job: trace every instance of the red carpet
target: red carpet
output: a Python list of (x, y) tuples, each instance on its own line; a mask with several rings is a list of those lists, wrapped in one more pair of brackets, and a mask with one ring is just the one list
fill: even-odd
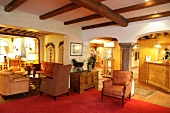
[(124, 108), (121, 107), (121, 102), (122, 101), (111, 98), (104, 96), (104, 102), (101, 102), (101, 92), (97, 90), (93, 89), (90, 89), (81, 94), (76, 94), (78, 93), (71, 92), (69, 96), (63, 95), (58, 97), (56, 102), (53, 99), (53, 97), (44, 94), (43, 96), (35, 96), (15, 101), (0, 105), (0, 113), (170, 113), (170, 108), (168, 108), (148, 103), (132, 99), (131, 101), (126, 101)]

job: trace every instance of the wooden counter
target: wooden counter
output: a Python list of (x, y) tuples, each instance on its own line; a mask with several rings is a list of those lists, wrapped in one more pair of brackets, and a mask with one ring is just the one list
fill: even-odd
[(154, 62), (145, 62), (147, 71), (146, 74), (147, 72), (147, 83), (154, 85), (163, 89), (169, 92), (170, 92), (170, 63)]

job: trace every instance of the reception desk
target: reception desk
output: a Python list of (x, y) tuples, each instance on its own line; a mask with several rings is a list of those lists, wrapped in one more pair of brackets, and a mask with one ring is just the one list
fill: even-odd
[(147, 83), (154, 85), (163, 89), (169, 92), (170, 92), (170, 63), (163, 62), (159, 61), (155, 62), (145, 62), (146, 66), (145, 64), (147, 71)]

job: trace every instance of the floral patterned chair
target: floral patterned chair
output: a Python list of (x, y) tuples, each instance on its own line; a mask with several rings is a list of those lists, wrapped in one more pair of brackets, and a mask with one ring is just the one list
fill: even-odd
[(103, 97), (104, 95), (107, 96), (119, 99), (123, 100), (122, 101), (122, 109), (124, 105), (124, 100), (127, 98), (129, 98), (129, 101), (131, 97), (131, 93), (132, 81), (133, 73), (131, 71), (115, 70), (113, 72), (113, 75), (111, 79), (104, 81), (103, 80), (102, 96), (102, 100), (103, 102)]
[(48, 78), (43, 78), (41, 83), (40, 90), (40, 95), (42, 95), (44, 93), (54, 96), (54, 100), (56, 101), (56, 97), (59, 95), (67, 93), (68, 96), (69, 94), (69, 90), (68, 86), (70, 73), (72, 65), (71, 64), (67, 65), (58, 65), (56, 63), (53, 69), (53, 78), (47, 77)]

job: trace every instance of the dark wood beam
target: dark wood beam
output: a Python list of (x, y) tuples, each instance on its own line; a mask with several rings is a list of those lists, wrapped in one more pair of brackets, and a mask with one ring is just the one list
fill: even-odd
[(11, 33), (0, 32), (0, 34), (8, 35), (17, 36), (28, 37), (37, 38), (37, 36), (31, 36), (19, 34), (15, 34)]
[[(121, 14), (119, 13), (123, 13), (137, 10), (141, 9), (155, 6), (163, 4), (170, 3), (170, 0), (152, 0), (152, 1), (145, 3), (143, 3), (135, 5), (122, 8), (114, 10), (113, 11), (113, 12), (117, 13)], [(92, 20), (93, 19), (102, 18), (103, 16), (97, 14), (93, 14), (93, 15), (88, 16), (72, 20), (65, 22), (63, 23), (66, 25), (72, 24), (80, 22)]]
[(70, 4), (69, 4), (58, 9), (56, 9), (52, 11), (42, 15), (39, 17), (41, 20), (46, 20), (44, 19), (50, 18), (63, 13), (73, 10), (79, 8), (79, 6), (75, 5), (77, 4), (72, 3)]
[[(71, 3), (58, 9), (56, 9), (47, 13), (40, 16), (39, 18), (42, 20), (44, 20), (58, 15), (63, 13), (76, 9), (81, 7), (73, 3)], [(98, 3), (103, 1), (105, 0), (91, 0), (94, 1), (96, 3)]]
[(90, 0), (69, 0), (76, 4), (83, 7), (88, 9), (96, 13), (109, 19), (115, 22), (124, 27), (128, 26), (128, 23), (126, 19), (122, 16), (118, 14), (113, 12), (110, 8), (105, 5), (101, 3), (96, 3)]
[[(170, 16), (170, 11), (168, 11), (166, 12), (154, 14), (143, 16), (131, 18), (127, 19), (127, 20), (129, 23), (134, 22), (145, 20), (158, 18)], [(82, 30), (92, 29), (95, 28), (109, 26), (113, 25), (117, 25), (117, 23), (113, 22), (106, 22), (108, 23), (103, 23), (94, 25), (86, 26), (82, 27)]]
[(6, 5), (4, 11), (8, 12), (12, 11), (27, 1), (29, 0), (14, 0), (12, 1), (8, 4)]

